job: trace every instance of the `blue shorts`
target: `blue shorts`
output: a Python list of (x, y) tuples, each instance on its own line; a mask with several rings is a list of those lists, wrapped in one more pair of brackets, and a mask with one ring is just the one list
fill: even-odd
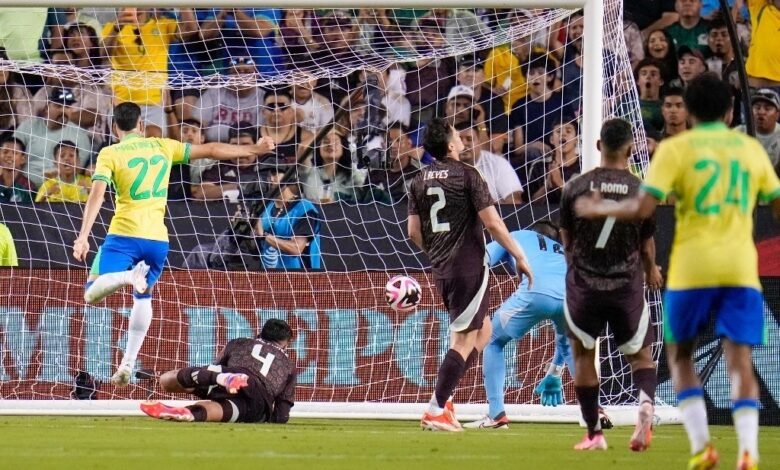
[(710, 288), (667, 290), (664, 296), (664, 329), (665, 341), (673, 343), (691, 342), (699, 335), (713, 317), (715, 321), (715, 334), (719, 337), (724, 337), (738, 344), (755, 346), (765, 343), (763, 296), (758, 289), (747, 287), (716, 287)]
[(147, 277), (147, 282), (150, 290), (161, 274), (163, 269), (169, 248), (169, 242), (117, 235), (107, 235), (103, 245), (99, 248), (91, 268), (90, 274), (98, 275), (129, 270), (140, 261), (145, 261), (150, 267)]

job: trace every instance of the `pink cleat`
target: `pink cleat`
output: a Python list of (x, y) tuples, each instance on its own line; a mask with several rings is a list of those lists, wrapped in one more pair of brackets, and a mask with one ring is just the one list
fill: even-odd
[(654, 408), (652, 404), (648, 403), (643, 403), (640, 408), (634, 432), (629, 442), (629, 446), (632, 451), (639, 452), (647, 450), (649, 448), (652, 438), (652, 426), (654, 414)]
[(241, 389), (248, 386), (248, 379), (249, 377), (245, 374), (223, 373), (225, 374), (219, 374), (225, 377), (221, 381), (224, 388), (231, 394), (236, 394)]
[(186, 422), (190, 422), (194, 421), (194, 417), (189, 409), (169, 406), (157, 401), (147, 401), (140, 404), (140, 408), (142, 412), (151, 417), (158, 419), (177, 421)]
[(586, 434), (582, 441), (573, 447), (576, 450), (607, 450), (608, 446), (603, 434), (604, 433), (598, 432), (591, 437)]

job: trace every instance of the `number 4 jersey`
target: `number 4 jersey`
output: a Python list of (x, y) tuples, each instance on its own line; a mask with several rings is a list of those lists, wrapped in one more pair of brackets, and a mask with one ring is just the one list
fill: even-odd
[(655, 224), (653, 219), (637, 222), (616, 222), (614, 218), (588, 220), (577, 217), (574, 212), (574, 204), (578, 197), (598, 191), (605, 199), (620, 200), (636, 196), (639, 191), (641, 181), (627, 170), (596, 168), (567, 183), (564, 189), (560, 207), (560, 218), (561, 228), (568, 231), (571, 245), (568, 249), (571, 253), (568, 277), (573, 282), (582, 287), (593, 290), (606, 291), (625, 287), (638, 281), (641, 286), (641, 279), (636, 278), (644, 275), (641, 253), (642, 243), (655, 233)]
[(296, 371), (295, 364), (282, 349), (275, 344), (258, 338), (237, 338), (228, 342), (215, 364), (231, 369), (237, 369), (258, 379), (267, 393), (265, 400), (271, 405), (280, 400), (293, 404), (296, 381)]
[(422, 169), (413, 180), (409, 188), (409, 214), (420, 216), (423, 243), (427, 254), (431, 262), (433, 275), (438, 279), (448, 279), (466, 276), (478, 276), (482, 270), (485, 263), (485, 241), (482, 224), (477, 213), (483, 209), (493, 204), (489, 189), (481, 173), (475, 167), (453, 159), (447, 158)]
[(673, 193), (676, 200), (676, 228), (666, 285), (672, 289), (685, 289), (723, 286), (760, 288), (757, 265), (757, 254), (753, 238), (753, 212), (757, 199), (771, 200), (780, 196), (780, 184), (764, 149), (758, 141), (739, 132), (731, 130), (721, 123), (707, 123), (662, 142), (653, 156), (643, 189), (661, 201)]
[(171, 166), (175, 164), (187, 164), (189, 159), (190, 145), (169, 139), (144, 138), (131, 133), (119, 143), (100, 150), (92, 180), (102, 181), (114, 186), (116, 194), (116, 209), (109, 228), (110, 234), (168, 242), (168, 233), (164, 221)]

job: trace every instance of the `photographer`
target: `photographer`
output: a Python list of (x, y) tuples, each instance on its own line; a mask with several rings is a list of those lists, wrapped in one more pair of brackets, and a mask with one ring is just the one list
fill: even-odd
[(280, 185), (279, 194), (275, 199), (265, 204), (253, 226), (255, 239), (258, 246), (263, 268), (306, 269), (317, 269), (321, 268), (320, 249), (320, 213), (312, 202), (301, 197), (299, 184), (295, 176), (283, 181), (284, 170), (277, 167), (270, 176), (270, 183)]
[(320, 252), (320, 221), (318, 209), (311, 202), (300, 197), (300, 186), (295, 176), (281, 183), (286, 167), (279, 165), (268, 165), (268, 181), (242, 186), (243, 199), (253, 198), (256, 202), (249, 208), (240, 209), (233, 217), (229, 228), (220, 234), (214, 243), (198, 245), (184, 262), (187, 269), (226, 269), (258, 270), (267, 268), (302, 269), (319, 269), (321, 265)]

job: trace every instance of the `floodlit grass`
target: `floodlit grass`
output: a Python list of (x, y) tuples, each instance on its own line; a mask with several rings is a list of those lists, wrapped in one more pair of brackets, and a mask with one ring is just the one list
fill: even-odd
[[(157, 469), (232, 469), (237, 468), (374, 469), (408, 470), (414, 468), (436, 469), (475, 468), (561, 469), (565, 470), (613, 468), (670, 470), (685, 468), (689, 446), (682, 426), (657, 427), (651, 451), (639, 454), (628, 451), (627, 444), (632, 428), (624, 427), (606, 431), (611, 449), (605, 452), (576, 452), (570, 449), (585, 431), (575, 425), (512, 424), (510, 430), (468, 431), (459, 434), (423, 432), (415, 422), (388, 421), (296, 420), (287, 425), (271, 425), (171, 423), (144, 418), (40, 417), (0, 417), (0, 468)], [(761, 428), (762, 468), (780, 468), (780, 428)], [(736, 442), (731, 427), (712, 427), (713, 439), (722, 456), (722, 468), (735, 468)]]

